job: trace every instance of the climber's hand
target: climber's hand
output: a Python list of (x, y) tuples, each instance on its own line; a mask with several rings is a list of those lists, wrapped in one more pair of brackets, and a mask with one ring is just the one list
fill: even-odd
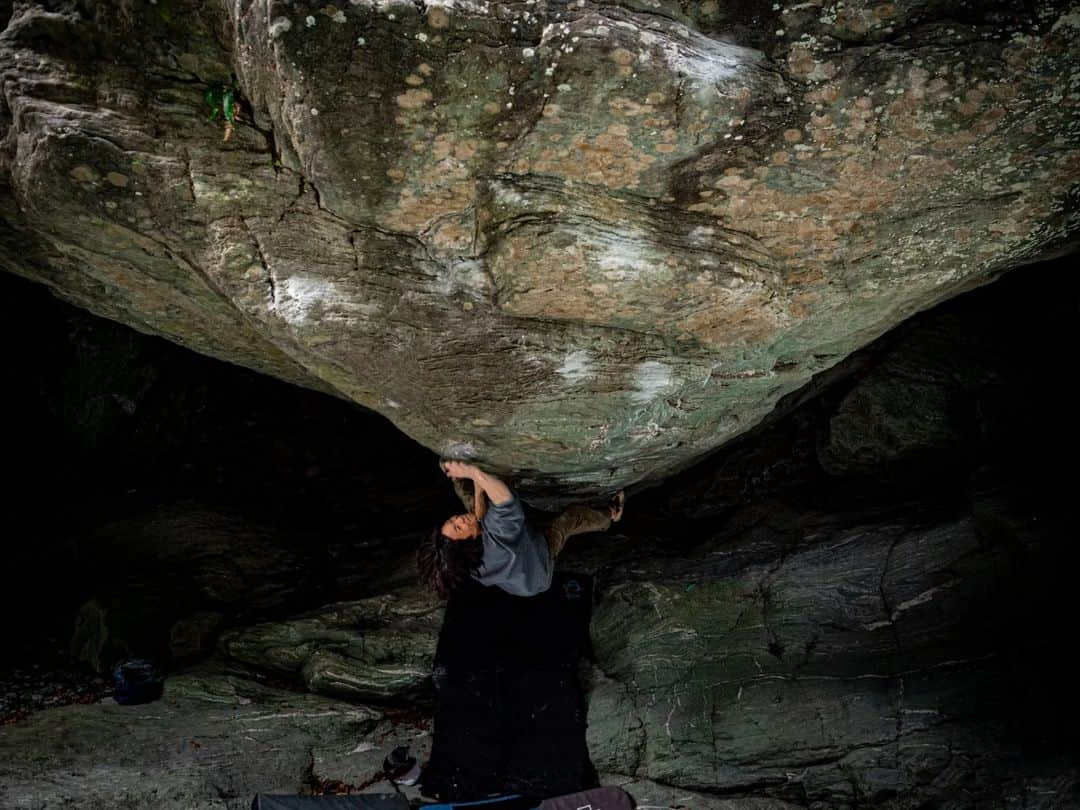
[(453, 478), (470, 479), (474, 480), (481, 471), (473, 465), (464, 462), (451, 460), (445, 460), (440, 462), (440, 466), (448, 477)]

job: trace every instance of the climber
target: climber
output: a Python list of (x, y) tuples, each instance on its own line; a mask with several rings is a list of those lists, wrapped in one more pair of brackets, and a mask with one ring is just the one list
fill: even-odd
[[(440, 461), (440, 467), (453, 482), (468, 511), (450, 518), (436, 526), (418, 551), (417, 562), (421, 581), (434, 587), (444, 598), (471, 578), (483, 585), (494, 585), (513, 595), (532, 596), (547, 590), (551, 586), (554, 560), (563, 549), (569, 537), (590, 532), (605, 531), (622, 517), (625, 496), (622, 490), (613, 497), (606, 512), (581, 505), (572, 506), (562, 512), (543, 533), (528, 525), (519, 499), (503, 481), (471, 464), (459, 461)], [(472, 492), (463, 484), (472, 481)]]

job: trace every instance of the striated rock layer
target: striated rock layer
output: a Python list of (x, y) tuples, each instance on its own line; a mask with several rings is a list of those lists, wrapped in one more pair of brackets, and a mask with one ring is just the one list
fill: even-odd
[(380, 732), (385, 713), (376, 708), (334, 702), (317, 696), (283, 691), (208, 670), (169, 680), (163, 700), (148, 705), (120, 706), (109, 697), (100, 703), (40, 714), (32, 722), (6, 731), (0, 738), (0, 796), (4, 807), (39, 810), (52, 807), (97, 808), (194, 807), (218, 810), (249, 807), (254, 792), (294, 793), (323, 778), (340, 779), (333, 760), (350, 751), (354, 765), (364, 762), (366, 779), (380, 774), (382, 763), (369, 763), (363, 753), (377, 748), (368, 736)]
[(730, 530), (702, 544), (690, 558), (639, 559), (607, 573), (613, 580), (597, 607), (591, 629), (598, 662), (589, 706), (589, 748), (597, 769), (712, 794), (772, 796), (810, 807), (1022, 806), (1074, 807), (1080, 790), (1075, 763), (1066, 755), (1078, 709), (1052, 648), (1064, 627), (1055, 617), (1065, 591), (1053, 570), (1073, 555), (1062, 548), (1067, 521), (1038, 511), (988, 477), (976, 483), (972, 504), (949, 515), (914, 505), (876, 513), (797, 515), (774, 505), (743, 516)]
[(314, 613), (286, 621), (262, 624), (228, 633), (220, 643), (221, 650), (231, 661), (300, 678), (311, 692), (358, 701), (425, 697), (430, 688), (431, 668), (444, 610), (433, 595), (415, 587), (355, 602), (330, 605)]
[[(443, 454), (476, 457), (532, 487), (604, 490), (669, 474), (759, 422), (782, 397), (911, 314), (1015, 267), (1062, 250), (1075, 236), (1079, 15), (1068, 1), (1015, 4), (828, 2), (757, 4), (629, 0), (610, 1), (353, 0), (332, 5), (266, 0), (161, 0), (151, 6), (61, 0), (1, 5), (0, 267), (46, 283), (67, 300), (170, 340), (374, 408), (423, 444)], [(228, 142), (203, 100), (204, 92), (235, 74), (241, 91), (240, 120)]]

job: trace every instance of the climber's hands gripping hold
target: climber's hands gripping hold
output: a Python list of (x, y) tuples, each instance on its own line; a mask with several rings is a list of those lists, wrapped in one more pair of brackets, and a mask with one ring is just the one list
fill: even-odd
[(462, 461), (448, 460), (444, 460), (440, 462), (440, 467), (448, 477), (453, 478), (475, 480), (482, 472), (475, 466)]
[[(478, 495), (482, 493), (491, 503), (498, 505), (509, 503), (513, 497), (512, 492), (506, 484), (491, 473), (486, 473), (474, 465), (462, 461), (448, 460), (440, 460), (440, 467), (449, 478), (456, 479), (465, 479), (473, 481), (475, 489)], [(477, 511), (478, 517), (483, 515), (484, 509), (480, 507)]]

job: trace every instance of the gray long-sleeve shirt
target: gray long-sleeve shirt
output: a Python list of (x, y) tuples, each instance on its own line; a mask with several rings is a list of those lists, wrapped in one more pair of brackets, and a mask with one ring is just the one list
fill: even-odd
[(546, 538), (528, 526), (519, 498), (512, 492), (510, 500), (502, 504), (490, 504), (482, 522), (483, 562), (475, 577), (481, 584), (497, 586), (514, 595), (531, 596), (547, 590), (551, 586), (553, 567)]

